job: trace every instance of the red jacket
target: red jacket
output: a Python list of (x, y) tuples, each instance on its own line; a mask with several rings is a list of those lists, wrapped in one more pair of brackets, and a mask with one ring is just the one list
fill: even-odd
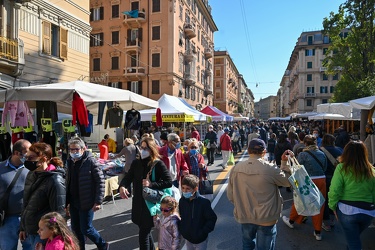
[(73, 125), (76, 125), (76, 119), (78, 118), (79, 123), (84, 126), (87, 127), (89, 126), (88, 113), (86, 106), (83, 100), (79, 95), (77, 92), (73, 93), (72, 110), (72, 121)]
[(191, 134), (191, 138), (194, 138), (198, 140), (196, 141), (200, 141), (200, 137), (199, 132), (195, 130), (195, 132), (194, 130)]
[(231, 139), (227, 133), (224, 133), (220, 138), (220, 142), (221, 150), (228, 151), (233, 151), (231, 143)]
[[(189, 153), (185, 153), (184, 156), (186, 162), (189, 169), (189, 174), (193, 174), (191, 172), (192, 167), (190, 161), (190, 157)], [(202, 178), (206, 179), (206, 174), (208, 171), (207, 167), (204, 168), (206, 169), (201, 169), (199, 178), (202, 179)], [(205, 165), (204, 157), (200, 154), (198, 154), (198, 164), (202, 164)]]
[[(189, 169), (187, 165), (184, 157), (180, 149), (176, 149), (175, 152), (176, 163), (177, 169), (176, 168), (177, 174), (177, 180), (180, 180), (181, 178), (181, 174), (183, 173), (187, 174), (189, 173)], [(165, 164), (168, 170), (170, 169), (170, 162), (168, 156), (168, 145), (165, 145), (159, 149), (159, 153), (161, 157), (161, 159)]]

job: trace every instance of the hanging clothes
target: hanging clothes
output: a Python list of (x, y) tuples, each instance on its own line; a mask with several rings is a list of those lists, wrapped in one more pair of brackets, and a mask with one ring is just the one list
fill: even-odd
[(0, 147), (1, 161), (4, 161), (8, 159), (11, 155), (11, 134), (5, 131), (5, 126), (0, 128), (4, 128), (4, 129), (1, 129), (0, 140)]
[(86, 128), (85, 126), (85, 135), (86, 137), (90, 137), (92, 132), (93, 132), (93, 116), (88, 110), (88, 116), (89, 124)]
[(57, 156), (56, 151), (57, 136), (55, 132), (56, 131), (52, 131), (46, 132), (48, 131), (43, 131), (42, 137), (42, 141), (45, 143), (49, 144), (52, 148), (53, 155), (54, 157)]
[(33, 143), (37, 141), (37, 134), (34, 130), (32, 125), (30, 121), (29, 120), (28, 126), (23, 128), (24, 134), (24, 139), (28, 140), (31, 143)]
[(109, 123), (109, 127), (112, 128), (122, 127), (123, 113), (124, 111), (118, 105), (107, 110), (105, 119), (104, 128), (106, 129)]
[(9, 101), (4, 103), (4, 105), (2, 117), (2, 124), (6, 124), (6, 118), (9, 113), (9, 117), (10, 123), (12, 127), (23, 126), (28, 126), (28, 121), (31, 121), (32, 125), (34, 122), (30, 108), (28, 106), (26, 101)]
[(78, 120), (80, 124), (85, 125), (83, 126), (87, 127), (89, 123), (88, 119), (87, 110), (86, 106), (83, 100), (79, 95), (77, 92), (73, 93), (72, 109), (73, 125), (76, 125)]
[(128, 130), (139, 130), (141, 126), (141, 117), (140, 112), (134, 109), (133, 109), (126, 111), (125, 120), (125, 128)]
[(37, 123), (39, 130), (41, 127), (41, 118), (49, 118), (53, 121), (51, 122), (57, 122), (58, 120), (57, 106), (56, 102), (50, 101), (36, 101), (36, 107), (37, 119)]
[(113, 107), (113, 102), (111, 101), (109, 102), (99, 102), (98, 105), (98, 110), (97, 125), (102, 125), (103, 118), (104, 112), (105, 107), (107, 106), (108, 110), (109, 109)]

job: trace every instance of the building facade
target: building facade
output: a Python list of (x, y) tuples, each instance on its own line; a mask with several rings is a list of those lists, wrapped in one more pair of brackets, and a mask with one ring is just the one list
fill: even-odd
[(206, 0), (182, 0), (178, 1), (144, 0), (135, 1), (131, 0), (122, 1), (116, 0), (109, 1), (97, 0), (91, 0), (90, 4), (91, 14), (90, 20), (92, 28), (90, 47), (90, 81), (132, 91), (157, 101), (163, 93), (184, 98), (188, 103), (198, 109), (213, 104), (213, 54), (214, 42), (213, 35), (217, 28), (211, 15), (211, 8)]
[(242, 115), (245, 117), (249, 117), (247, 118), (253, 117), (254, 113), (254, 97), (252, 91), (248, 88), (245, 79), (242, 77), (244, 76), (240, 74), (238, 78), (240, 91), (238, 91), (238, 105), (241, 105), (243, 109)]
[(268, 97), (261, 99), (253, 105), (255, 105), (255, 118), (261, 120), (268, 120), (269, 118), (276, 117), (277, 111), (278, 96), (269, 96)]
[(35, 84), (42, 84), (54, 82), (63, 82), (83, 79), (89, 75), (89, 37), (91, 29), (89, 22), (89, 0), (73, 1), (69, 0), (65, 1), (45, 1), (41, 0), (25, 1), (18, 1), (2, 0), (0, 4), (0, 88), (12, 88), (18, 86), (27, 86)]
[(279, 104), (283, 107), (283, 115), (287, 115), (293, 113), (303, 113), (317, 110), (317, 105), (327, 103), (333, 94), (335, 86), (340, 76), (340, 71), (334, 75), (326, 75), (326, 69), (322, 65), (326, 53), (330, 44), (329, 37), (322, 34), (322, 31), (312, 31), (310, 32), (303, 32), (300, 36), (293, 51), (288, 64), (287, 69), (280, 83), (283, 95), (283, 102)]

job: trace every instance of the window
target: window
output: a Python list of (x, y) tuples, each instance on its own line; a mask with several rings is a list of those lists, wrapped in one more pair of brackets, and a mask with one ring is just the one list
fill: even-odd
[(179, 17), (182, 22), (183, 18), (183, 7), (180, 3), (179, 8), (180, 12), (179, 13)]
[(185, 98), (188, 99), (190, 98), (190, 86), (186, 86), (185, 93)]
[(103, 43), (104, 39), (103, 41), (104, 36), (103, 33), (100, 33), (96, 34), (92, 34), (90, 37), (90, 47), (99, 46), (103, 46), (104, 42)]
[(94, 21), (103, 20), (104, 18), (104, 7), (99, 7), (101, 8), (94, 8), (90, 9), (90, 21)]
[(314, 93), (314, 87), (307, 87), (307, 93), (312, 94), (310, 93)]
[(327, 81), (328, 79), (328, 75), (327, 74), (323, 74), (322, 77), (323, 81)]
[(112, 18), (119, 18), (119, 5), (112, 5)]
[(42, 49), (42, 53), (53, 56), (58, 57), (63, 59), (67, 59), (67, 51), (68, 31), (55, 25), (45, 21), (43, 23), (43, 32)]
[(119, 57), (112, 57), (111, 60), (111, 69), (114, 70), (118, 70), (119, 68)]
[(153, 26), (152, 29), (152, 40), (160, 40), (160, 26)]
[(305, 56), (315, 56), (315, 49), (306, 49), (305, 52)]
[(339, 80), (339, 74), (337, 73), (334, 75), (333, 76), (332, 80)]
[(326, 54), (328, 50), (328, 48), (323, 48), (323, 55), (327, 55)]
[(321, 86), (320, 89), (320, 93), (328, 93), (328, 87), (326, 86)]
[(158, 80), (152, 80), (152, 94), (160, 94), (160, 81)]
[(110, 87), (121, 89), (122, 89), (122, 82), (109, 82), (108, 85)]
[(307, 81), (312, 81), (312, 74), (307, 74)]
[(131, 2), (131, 10), (137, 10), (138, 9), (139, 11), (139, 2), (137, 1), (133, 1), (135, 2)]
[(93, 71), (100, 71), (100, 58), (94, 58), (93, 61)]
[(308, 36), (308, 45), (312, 45), (313, 43), (313, 36)]
[(183, 63), (184, 61), (183, 56), (181, 53), (179, 56), (179, 72), (181, 72), (182, 74), (183, 70)]
[(112, 34), (112, 44), (119, 44), (119, 31), (113, 31)]
[(197, 82), (200, 82), (200, 71), (201, 70), (197, 69)]
[(221, 82), (219, 81), (215, 81), (215, 86), (216, 88), (220, 88), (221, 86)]
[(312, 100), (311, 99), (307, 99), (306, 102), (306, 106), (307, 106), (311, 107), (312, 105)]
[(152, 56), (152, 67), (160, 67), (160, 53), (153, 53)]
[(330, 93), (334, 93), (334, 89), (335, 87), (334, 86), (330, 86)]
[(323, 39), (323, 43), (325, 44), (329, 44), (330, 42), (330, 40), (328, 36), (324, 36)]
[(307, 68), (310, 68), (311, 70), (312, 66), (312, 62), (307, 62)]
[(153, 14), (155, 12), (160, 12), (160, 0), (152, 0), (152, 10)]
[(328, 103), (328, 99), (322, 99), (322, 104), (324, 104)]
[(131, 63), (131, 67), (138, 67), (138, 62), (137, 55), (136, 54), (132, 54), (130, 59)]
[(219, 68), (220, 69), (215, 69), (215, 76), (219, 77), (220, 75), (221, 77), (221, 69)]
[(127, 88), (128, 90), (138, 94), (142, 95), (142, 81), (132, 81), (130, 82), (131, 81), (127, 82)]

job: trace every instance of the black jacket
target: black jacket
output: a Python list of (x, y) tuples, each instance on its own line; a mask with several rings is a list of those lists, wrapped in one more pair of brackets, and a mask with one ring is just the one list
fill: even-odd
[[(147, 207), (144, 199), (142, 195), (143, 189), (142, 180), (147, 178), (146, 177), (151, 168), (151, 164), (148, 164), (152, 158), (148, 157), (144, 159), (137, 159), (132, 162), (129, 172), (125, 176), (121, 181), (120, 186), (128, 188), (132, 182), (133, 184), (132, 215), (131, 216), (133, 222), (137, 225), (142, 228), (150, 228), (154, 226), (153, 222), (153, 218), (150, 213)], [(168, 188), (172, 186), (172, 179), (168, 170), (163, 161), (159, 160), (154, 168), (155, 170), (155, 181), (152, 180), (150, 188), (155, 189), (161, 189)]]
[(203, 197), (196, 192), (195, 194), (195, 198), (191, 200), (186, 198), (182, 197), (179, 202), (179, 211), (181, 219), (178, 224), (179, 232), (185, 239), (194, 244), (198, 244), (206, 240), (210, 232), (214, 230), (215, 224), (216, 224), (217, 216), (211, 207), (211, 204), (209, 200)]
[[(91, 209), (95, 203), (99, 205), (103, 202), (105, 187), (105, 179), (102, 171), (100, 167), (96, 162), (91, 152), (85, 151), (81, 159), (74, 163), (70, 156), (67, 162), (68, 171), (66, 184), (67, 188), (66, 203), (67, 205), (71, 204), (71, 201), (74, 200), (73, 196), (78, 196), (80, 204), (79, 209), (85, 211)], [(70, 189), (72, 174), (72, 168), (76, 167), (80, 168), (79, 169), (78, 184), (78, 188), (77, 192), (72, 193)]]
[(57, 168), (56, 170), (50, 171), (30, 171), (27, 176), (25, 182), (23, 210), (21, 216), (21, 221), (20, 230), (30, 234), (36, 234), (39, 228), (38, 225), (40, 218), (47, 213), (54, 211), (59, 213), (65, 216), (65, 203), (66, 199), (65, 176), (65, 171), (61, 168)]

